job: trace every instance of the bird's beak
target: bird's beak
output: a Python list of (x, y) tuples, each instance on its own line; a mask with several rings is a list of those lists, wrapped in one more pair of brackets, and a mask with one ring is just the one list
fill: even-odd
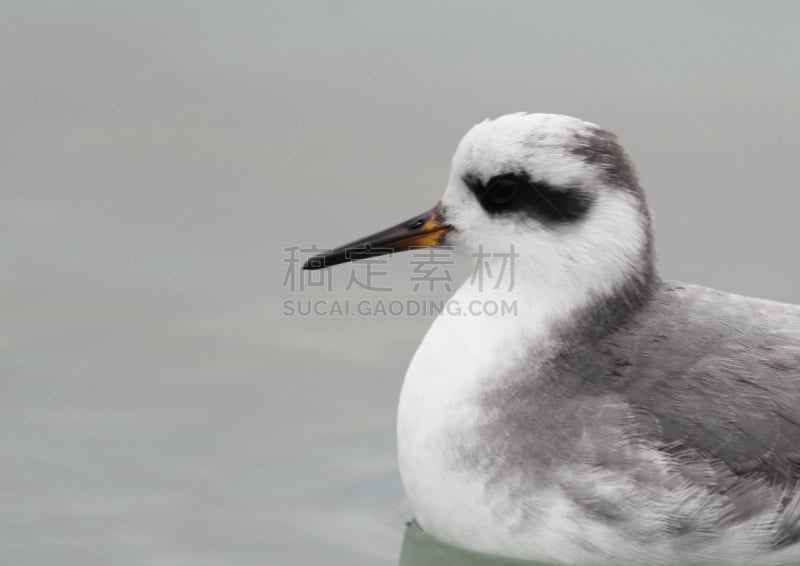
[(437, 204), (434, 208), (395, 226), (337, 248), (329, 252), (311, 257), (305, 262), (303, 269), (309, 270), (320, 269), (347, 262), (408, 250), (413, 248), (434, 246), (441, 245), (444, 235), (452, 229), (444, 220), (441, 204)]

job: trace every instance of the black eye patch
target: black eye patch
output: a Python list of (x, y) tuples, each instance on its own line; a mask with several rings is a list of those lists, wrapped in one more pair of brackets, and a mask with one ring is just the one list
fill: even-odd
[(481, 201), (491, 206), (499, 207), (503, 207), (510, 204), (513, 200), (519, 196), (520, 190), (525, 185), (524, 180), (518, 178), (514, 176), (503, 176), (493, 178), (487, 184), (486, 189), (481, 197)]
[(484, 184), (475, 176), (465, 176), (463, 181), (479, 201), (484, 210), (493, 215), (506, 214), (521, 214), (544, 222), (555, 223), (564, 223), (576, 221), (585, 216), (592, 204), (592, 198), (582, 189), (569, 187), (557, 189), (544, 183), (532, 182), (527, 175), (519, 173), (509, 173), (493, 177)]

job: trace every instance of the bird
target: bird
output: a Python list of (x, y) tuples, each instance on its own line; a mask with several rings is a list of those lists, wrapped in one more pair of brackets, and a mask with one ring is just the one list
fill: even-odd
[(517, 113), (484, 120), (471, 128), (456, 147), (443, 196), (431, 210), (384, 231), (309, 258), (304, 269), (321, 269), (345, 262), (425, 246), (450, 246), (464, 252), (482, 247), (486, 264), (497, 272), (512, 246), (515, 260), (513, 285), (480, 285), (476, 278), (466, 279), (449, 300), (461, 304), (511, 301), (517, 310), (492, 317), (480, 312), (445, 309), (436, 317), (410, 363), (400, 393), (397, 421), (398, 470), (418, 525), (435, 539), (481, 553), (558, 564), (800, 564), (800, 307), (662, 279), (656, 271), (652, 215), (634, 165), (616, 135), (604, 127), (574, 117), (540, 113)]

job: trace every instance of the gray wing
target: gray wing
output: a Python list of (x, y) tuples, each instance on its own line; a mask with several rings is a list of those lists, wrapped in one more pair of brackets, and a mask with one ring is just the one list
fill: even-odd
[(596, 345), (602, 350), (607, 384), (656, 427), (661, 441), (679, 451), (694, 450), (705, 456), (723, 461), (736, 475), (755, 473), (779, 483), (794, 484), (800, 477), (800, 307), (738, 296), (696, 286), (662, 285), (649, 306), (621, 329)]
[[(521, 501), (536, 501), (532, 486), (554, 485), (588, 516), (617, 527), (642, 540), (660, 540), (662, 536), (678, 537), (688, 545), (712, 544), (729, 526), (747, 524), (763, 543), (779, 548), (800, 540), (800, 325), (800, 307), (741, 297), (701, 287), (662, 284), (643, 309), (609, 333), (595, 319), (565, 333), (558, 353), (541, 364), (532, 363), (534, 379), (497, 380), (500, 385), (487, 391), (481, 401), (486, 419), (475, 428), (461, 461), (472, 471), (481, 470), (487, 490), (502, 489)], [(691, 492), (692, 503), (682, 498)]]

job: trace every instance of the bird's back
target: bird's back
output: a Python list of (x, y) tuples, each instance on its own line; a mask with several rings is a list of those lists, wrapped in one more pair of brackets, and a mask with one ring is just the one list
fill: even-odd
[[(578, 371), (587, 392), (613, 392), (644, 414), (654, 428), (651, 433), (678, 450), (695, 450), (706, 457), (719, 459), (737, 475), (758, 471), (771, 480), (793, 484), (800, 475), (800, 306), (744, 297), (693, 285), (660, 284), (645, 307), (612, 333), (565, 356), (562, 371)], [(596, 371), (586, 372), (593, 364), (600, 364)]]
[[(657, 283), (642, 308), (608, 326), (616, 305), (595, 305), (575, 325), (563, 329), (559, 345), (547, 360), (530, 360), (528, 371), (518, 369), (518, 378), (497, 380), (498, 386), (485, 391), (480, 402), (488, 418), (475, 428), (473, 438), (480, 440), (464, 449), (463, 465), (478, 469), (492, 498), (535, 502), (545, 490), (561, 495), (574, 524), (582, 524), (583, 547), (601, 546), (614, 538), (609, 532), (624, 533), (642, 553), (655, 548), (719, 553), (792, 552), (792, 559), (800, 558), (800, 498), (795, 486), (800, 478), (800, 307), (733, 295), (692, 285)], [(543, 528), (531, 504), (522, 504), (506, 518), (522, 529)], [(610, 554), (622, 553), (618, 544)]]

